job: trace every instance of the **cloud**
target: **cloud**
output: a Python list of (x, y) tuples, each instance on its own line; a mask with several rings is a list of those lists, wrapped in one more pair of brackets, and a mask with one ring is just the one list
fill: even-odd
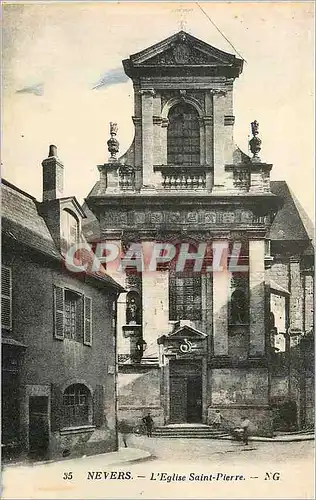
[(35, 84), (30, 86), (26, 86), (20, 89), (16, 90), (16, 93), (26, 93), (33, 94), (37, 96), (42, 96), (44, 92), (44, 84), (42, 83), (38, 83), (40, 84)]
[(116, 68), (111, 70), (110, 70), (103, 74), (99, 80), (92, 88), (92, 90), (98, 89), (101, 88), (105, 88), (114, 85), (127, 82), (129, 79), (125, 73), (124, 72), (122, 68)]

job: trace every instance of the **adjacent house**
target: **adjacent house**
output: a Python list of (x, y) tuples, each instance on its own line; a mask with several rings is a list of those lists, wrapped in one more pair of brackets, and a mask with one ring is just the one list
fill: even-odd
[(3, 179), (2, 186), (2, 310), (1, 316), (2, 336), (2, 446), (4, 458), (24, 455), (40, 458), (59, 458), (117, 450), (116, 409), (116, 302), (123, 288), (103, 271), (72, 273), (65, 265), (65, 253), (72, 245), (85, 242), (82, 232), (82, 222), (85, 216), (75, 197), (63, 197), (63, 165), (57, 156), (57, 148), (51, 145), (48, 158), (43, 161), (43, 201), (39, 201)]

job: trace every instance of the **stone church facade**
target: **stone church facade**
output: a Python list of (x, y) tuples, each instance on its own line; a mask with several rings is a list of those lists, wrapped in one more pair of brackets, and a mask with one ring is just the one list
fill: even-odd
[[(234, 426), (245, 416), (251, 419), (258, 434), (272, 434), (274, 414), (272, 402), (273, 361), (276, 350), (272, 336), (270, 276), (273, 268), (270, 232), (284, 202), (282, 195), (276, 194), (270, 181), (271, 164), (260, 159), (261, 142), (257, 122), (251, 124), (250, 156), (243, 153), (234, 143), (233, 87), (243, 68), (243, 60), (213, 47), (180, 30), (177, 34), (123, 60), (124, 72), (133, 80), (135, 139), (126, 153), (118, 158), (117, 125), (111, 123), (111, 137), (107, 144), (112, 155), (106, 164), (98, 165), (100, 179), (86, 199), (85, 207), (87, 218), (84, 228), (86, 237), (92, 241), (103, 241), (114, 244), (124, 255), (131, 247), (140, 249), (147, 259), (155, 242), (160, 244), (160, 265), (153, 270), (145, 266), (140, 268), (132, 261), (120, 271), (109, 264), (107, 270), (128, 292), (118, 300), (118, 416), (135, 423), (149, 410), (158, 426), (173, 423), (211, 423), (216, 409)], [(306, 231), (302, 246), (295, 252), (299, 265), (297, 278), (301, 283), (300, 258), (311, 241)], [(172, 245), (176, 248), (176, 257), (170, 260), (161, 258)], [(180, 271), (176, 263), (182, 251), (186, 254), (186, 265)], [(274, 290), (276, 295), (289, 297), (291, 293), (285, 285), (282, 290)], [(215, 265), (217, 248), (223, 249), (219, 270)], [(202, 248), (206, 250), (199, 270), (195, 267)], [(282, 262), (285, 247), (274, 245)], [(236, 269), (230, 264), (234, 261), (240, 267)], [(276, 307), (283, 307), (282, 299)], [(304, 334), (301, 324), (299, 335)]]

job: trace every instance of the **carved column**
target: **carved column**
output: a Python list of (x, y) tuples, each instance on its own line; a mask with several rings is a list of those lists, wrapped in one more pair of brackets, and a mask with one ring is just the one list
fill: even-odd
[[(213, 346), (214, 356), (223, 356), (228, 355), (228, 300), (229, 294), (230, 274), (227, 269), (227, 255), (226, 259), (222, 259), (221, 263), (224, 269), (220, 270), (214, 270), (213, 273)], [(217, 246), (224, 246), (228, 241), (213, 241), (213, 255), (215, 254)], [(223, 260), (226, 260), (224, 264)]]
[(155, 95), (155, 91), (152, 89), (147, 89), (143, 90), (140, 90), (142, 106), (142, 159), (143, 181), (143, 186), (151, 186), (152, 182), (153, 172), (153, 148), (154, 144), (153, 139), (153, 96)]
[(264, 265), (265, 249), (265, 240), (249, 240), (249, 279), (250, 301), (249, 307), (250, 309), (250, 337), (249, 356), (262, 356), (265, 352), (265, 270)]

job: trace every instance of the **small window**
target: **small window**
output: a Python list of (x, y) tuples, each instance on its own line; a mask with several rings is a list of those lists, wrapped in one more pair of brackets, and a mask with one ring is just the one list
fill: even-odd
[(1, 272), (1, 325), (3, 329), (12, 330), (12, 275), (11, 268), (2, 265)]
[(54, 331), (55, 338), (62, 340), (65, 338), (92, 346), (92, 299), (74, 291), (57, 286), (54, 286), (54, 314), (55, 318)]
[(84, 425), (88, 425), (91, 421), (92, 411), (92, 402), (91, 395), (89, 389), (85, 385), (81, 384), (74, 384), (66, 388), (63, 395), (63, 427), (72, 427)]
[(71, 246), (79, 242), (79, 223), (77, 217), (70, 211), (66, 209), (62, 209), (61, 223), (62, 239), (66, 244), (67, 246)]

